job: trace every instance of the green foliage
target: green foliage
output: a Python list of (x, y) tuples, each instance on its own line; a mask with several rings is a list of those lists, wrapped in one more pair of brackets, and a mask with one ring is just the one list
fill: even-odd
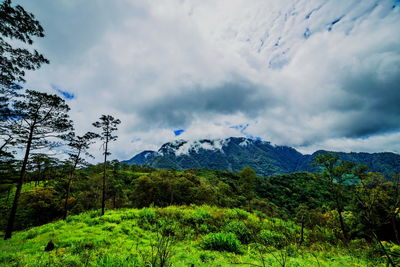
[(156, 223), (157, 216), (155, 210), (152, 208), (144, 208), (146, 209), (142, 209), (138, 214), (138, 224), (142, 227), (147, 227), (147, 228)]
[(241, 244), (235, 234), (231, 233), (212, 233), (205, 236), (202, 242), (202, 244), (204, 248), (209, 250), (226, 251), (241, 254), (242, 252)]
[(262, 230), (259, 235), (261, 244), (265, 245), (266, 246), (272, 246), (279, 249), (284, 247), (286, 243), (287, 239), (285, 235), (281, 233), (269, 230)]
[[(171, 206), (163, 208), (128, 209), (110, 210), (102, 217), (96, 210), (69, 217), (66, 221), (58, 221), (17, 233), (9, 240), (0, 240), (0, 266), (151, 266), (171, 266), (221, 266), (248, 263), (253, 265), (280, 266), (284, 262), (291, 266), (365, 266), (384, 266), (384, 259), (378, 250), (369, 250), (370, 246), (364, 239), (351, 244), (351, 251), (339, 245), (333, 246), (322, 240), (311, 241), (307, 236), (307, 247), (301, 248), (293, 246), (293, 236), (300, 229), (295, 223), (265, 216), (261, 217), (253, 213), (238, 209), (224, 209), (213, 206)], [(246, 227), (254, 233), (249, 245), (244, 245), (234, 233), (247, 233)], [(51, 251), (43, 250), (51, 239), (56, 247)], [(197, 231), (206, 227), (208, 232)], [(142, 222), (150, 227), (141, 227)]]
[(31, 52), (27, 48), (22, 48), (16, 44), (15, 39), (23, 43), (31, 45), (35, 37), (44, 37), (44, 31), (39, 22), (35, 19), (34, 15), (24, 10), (24, 9), (21, 5), (13, 6), (11, 4), (11, 0), (5, 0), (0, 5), (0, 39), (1, 65), (0, 88), (5, 87), (11, 87), (16, 82), (24, 82), (25, 70), (34, 70), (38, 68), (43, 64), (49, 63), (50, 62), (35, 50)]
[(231, 221), (222, 228), (223, 232), (235, 234), (238, 239), (239, 239), (241, 243), (246, 244), (250, 243), (252, 240), (252, 232), (243, 221)]
[[(133, 266), (143, 266), (162, 261), (157, 254), (159, 249), (167, 253), (167, 262), (199, 266), (224, 266), (234, 263), (251, 263), (257, 265), (276, 265), (311, 266), (315, 265), (328, 266), (351, 266), (353, 262), (372, 263), (377, 266), (385, 259), (383, 250), (367, 241), (350, 242), (351, 252), (346, 251), (341, 240), (341, 229), (338, 218), (338, 213), (334, 208), (328, 184), (321, 181), (321, 175), (306, 173), (293, 173), (266, 178), (254, 177), (250, 168), (238, 174), (225, 171), (199, 170), (175, 171), (159, 170), (133, 171), (113, 160), (107, 169), (106, 198), (107, 214), (100, 216), (99, 210), (102, 189), (103, 165), (97, 165), (76, 171), (75, 179), (71, 186), (70, 209), (71, 214), (87, 211), (77, 216), (69, 216), (66, 221), (31, 229), (24, 233), (20, 240), (33, 244), (40, 241), (42, 249), (50, 239), (54, 241), (58, 250), (64, 251), (62, 260), (54, 254), (50, 259), (53, 265), (97, 263), (104, 264), (120, 264), (125, 259)], [(396, 212), (396, 188), (393, 182), (382, 182), (378, 179), (367, 179), (378, 175), (365, 175), (355, 167), (353, 172), (363, 184), (341, 184), (344, 191), (342, 218), (349, 231), (350, 239), (361, 240), (368, 234), (363, 214), (369, 211), (349, 197), (361, 195), (364, 200), (377, 198), (369, 210), (378, 218), (391, 219)], [(22, 195), (30, 196), (25, 204), (30, 212), (19, 212), (18, 219), (21, 229), (60, 218), (65, 197), (65, 172), (62, 167), (53, 166), (46, 181), (40, 181), (40, 187), (35, 187), (33, 183), (24, 185)], [(379, 223), (374, 228), (380, 237), (393, 232), (392, 225)], [(7, 208), (0, 211), (4, 215), (8, 206), (7, 198), (4, 194), (0, 199), (0, 206)], [(5, 256), (4, 260), (16, 265), (21, 259)], [(70, 237), (63, 228), (71, 226), (67, 231), (78, 233)], [(131, 209), (133, 207), (145, 207), (139, 210)], [(29, 177), (35, 177), (34, 173), (29, 173)], [(300, 260), (299, 254), (306, 255)], [(35, 221), (38, 217), (44, 221)], [(50, 216), (43, 216), (47, 211)], [(39, 262), (35, 256), (33, 261)], [(44, 261), (40, 264), (50, 264)]]
[[(106, 205), (109, 209), (118, 208), (147, 207), (151, 205), (160, 206), (194, 204), (205, 204), (234, 208), (226, 210), (224, 214), (208, 209), (195, 209), (185, 213), (173, 207), (160, 210), (154, 209), (155, 215), (141, 216), (139, 222), (142, 227), (149, 228), (159, 218), (167, 215), (162, 213), (166, 213), (190, 228), (193, 234), (198, 235), (215, 232), (227, 224), (229, 220), (240, 221), (245, 220), (246, 227), (255, 233), (260, 230), (260, 218), (264, 218), (268, 215), (285, 219), (295, 219), (300, 225), (303, 221), (305, 232), (312, 230), (312, 234), (305, 235), (305, 239), (321, 240), (335, 244), (341, 235), (336, 212), (331, 210), (333, 206), (327, 185), (319, 180), (318, 175), (307, 173), (296, 173), (264, 178), (256, 177), (256, 184), (252, 198), (248, 200), (248, 195), (239, 191), (242, 181), (238, 174), (222, 171), (198, 170), (190, 170), (181, 172), (161, 170), (154, 170), (148, 173), (139, 173), (128, 170), (121, 164), (112, 163), (107, 173), (108, 180), (107, 184)], [(82, 170), (77, 170), (75, 179), (72, 185), (69, 200), (70, 213), (75, 214), (88, 210), (97, 209), (101, 204), (101, 182), (103, 169), (102, 165), (94, 165)], [(55, 200), (47, 200), (49, 211), (53, 209), (52, 216), (40, 216), (40, 209), (33, 209), (29, 212), (21, 212), (18, 221), (18, 229), (23, 229), (30, 226), (48, 222), (60, 217), (60, 207), (65, 197), (65, 177), (68, 173), (63, 172), (62, 168), (51, 167), (48, 181), (41, 182), (42, 188), (48, 188), (52, 193), (51, 197)], [(349, 226), (351, 236), (356, 238), (365, 235), (361, 213), (364, 209), (350, 203), (351, 199), (345, 198), (346, 211), (342, 213), (345, 223)], [(387, 194), (389, 202), (387, 206), (391, 212), (395, 212), (396, 202), (395, 191), (392, 183), (386, 183), (382, 188)], [(0, 197), (0, 218), (3, 218), (3, 224), (8, 212), (7, 193)], [(348, 196), (356, 196), (354, 189), (359, 191), (358, 186), (343, 186)], [(243, 244), (248, 243), (248, 239), (235, 232)], [(378, 205), (373, 213), (379, 215), (384, 210)], [(40, 189), (35, 187), (26, 183), (25, 188), (35, 191)], [(297, 231), (296, 238), (300, 239), (300, 227)], [(247, 210), (257, 214), (255, 219)], [(320, 230), (329, 228), (329, 234)], [(34, 222), (39, 217), (44, 218), (39, 222)], [(384, 225), (377, 228), (386, 229), (388, 225)], [(27, 203), (29, 207), (35, 203)], [(393, 231), (389, 226), (388, 231)]]

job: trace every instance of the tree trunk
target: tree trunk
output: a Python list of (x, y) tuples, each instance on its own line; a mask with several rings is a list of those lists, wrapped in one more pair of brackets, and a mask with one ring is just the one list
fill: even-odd
[(72, 181), (72, 177), (71, 175), (68, 181), (66, 196), (64, 204), (64, 210), (63, 219), (65, 220), (67, 218), (68, 210), (68, 201), (70, 193), (71, 185)]
[(10, 213), (6, 229), (4, 238), (5, 240), (11, 238), (15, 220), (16, 213), (17, 211), (18, 203), (21, 192), (25, 174), (30, 152), (31, 147), (34, 128), (33, 125), (30, 129), (30, 131), (27, 144), (24, 158), (22, 167), (20, 172), (20, 176), (18, 182), (15, 194), (14, 199)]
[(303, 245), (302, 244), (304, 240), (304, 221), (302, 221), (301, 224), (301, 236), (299, 245)]
[(4, 149), (6, 146), (7, 145), (11, 142), (13, 138), (11, 137), (10, 137), (6, 140), (5, 141), (0, 147), (0, 152), (2, 152), (6, 150)]
[(346, 231), (344, 222), (342, 214), (342, 210), (340, 209), (338, 209), (337, 212), (338, 212), (340, 225), (342, 232), (345, 243), (349, 242), (348, 241), (348, 238), (347, 231)]
[(339, 217), (339, 221), (342, 232), (343, 238), (346, 244), (347, 244), (348, 240), (348, 237), (347, 232), (345, 226), (345, 225), (342, 214), (343, 210), (343, 209), (340, 203), (339, 197), (337, 192), (335, 192), (335, 195), (336, 209), (338, 213)]
[(174, 200), (174, 196), (173, 191), (172, 184), (170, 184), (170, 205), (172, 205)]
[(64, 221), (67, 217), (68, 211), (68, 201), (71, 189), (71, 186), (74, 175), (74, 173), (79, 162), (80, 157), (81, 149), (79, 149), (77, 155), (76, 159), (75, 160), (73, 168), (71, 172), (70, 177), (68, 181), (66, 196), (64, 206), (64, 213), (63, 217)]
[(398, 243), (396, 244), (400, 244), (400, 240), (399, 235), (396, 224), (396, 217), (397, 216), (393, 215), (391, 217), (391, 222), (395, 238), (395, 241)]
[(11, 191), (13, 187), (12, 185), (11, 188), (10, 186), (7, 192), (7, 197), (6, 202), (8, 206), (8, 203)]
[(102, 208), (101, 215), (104, 215), (105, 213), (105, 200), (106, 182), (106, 166), (107, 162), (108, 144), (108, 137), (106, 137), (105, 147), (104, 160), (104, 164), (103, 179), (102, 196)]

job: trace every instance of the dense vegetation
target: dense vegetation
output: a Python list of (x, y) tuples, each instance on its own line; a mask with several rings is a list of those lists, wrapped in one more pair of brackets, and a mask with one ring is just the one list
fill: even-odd
[(258, 212), (250, 213), (240, 209), (225, 209), (206, 206), (171, 206), (164, 208), (124, 209), (109, 211), (102, 217), (97, 210), (70, 217), (64, 221), (59, 221), (18, 233), (9, 241), (0, 241), (0, 263), (4, 265), (43, 266), (172, 266), (234, 266), (239, 265), (271, 266), (385, 266), (380, 256), (379, 249), (371, 246), (362, 239), (353, 240), (346, 248), (334, 237), (334, 231), (328, 228), (321, 227), (314, 231), (308, 230), (304, 231), (304, 240), (300, 246), (300, 227), (292, 222), (266, 216)]
[[(342, 213), (347, 234), (344, 238), (331, 188), (324, 178), (325, 173), (295, 173), (264, 178), (257, 176), (252, 169), (246, 168), (238, 173), (223, 171), (196, 169), (184, 171), (160, 170), (133, 165), (129, 166), (113, 160), (107, 169), (106, 200), (106, 214), (103, 218), (100, 213), (104, 165), (100, 164), (77, 170), (71, 183), (65, 165), (43, 163), (40, 169), (31, 168), (22, 192), (15, 228), (21, 230), (63, 218), (65, 195), (69, 186), (68, 210), (70, 215), (84, 213), (77, 216), (70, 216), (65, 220), (16, 234), (14, 238), (1, 244), (9, 248), (2, 253), (4, 263), (18, 262), (22, 254), (27, 262), (52, 262), (62, 265), (69, 261), (84, 265), (84, 261), (110, 266), (128, 258), (131, 264), (143, 265), (151, 256), (140, 255), (140, 251), (154, 249), (151, 244), (159, 242), (165, 220), (169, 226), (174, 225), (176, 233), (171, 241), (170, 261), (178, 265), (193, 263), (201, 265), (203, 255), (210, 255), (214, 264), (223, 266), (232, 263), (246, 262), (263, 266), (262, 260), (281, 266), (279, 260), (284, 254), (288, 265), (304, 264), (315, 265), (317, 261), (323, 266), (347, 266), (386, 263), (389, 255), (391, 261), (398, 261), (398, 247), (397, 234), (399, 222), (398, 209), (399, 205), (398, 184), (386, 181), (377, 173), (365, 172), (356, 165), (343, 169), (343, 162), (336, 162), (335, 172), (346, 171), (347, 178), (341, 190), (343, 205)], [(14, 190), (12, 186), (1, 193), (1, 224), (4, 230)], [(208, 217), (210, 222), (203, 223), (202, 219), (184, 219), (187, 213)], [(57, 248), (56, 252), (44, 253), (44, 248), (51, 239)], [(232, 212), (248, 214), (242, 218), (230, 218)], [(260, 221), (257, 227), (245, 219), (251, 214), (252, 221)], [(168, 208), (146, 208), (140, 211), (131, 209), (151, 206)], [(192, 252), (190, 257), (184, 257), (189, 246)], [(23, 249), (17, 244), (26, 243), (29, 249)], [(40, 233), (31, 238), (24, 237), (33, 233)], [(208, 205), (196, 208), (189, 205)], [(264, 226), (263, 220), (267, 220), (270, 225)], [(282, 224), (290, 229), (281, 228)], [(148, 225), (142, 223), (147, 220)]]

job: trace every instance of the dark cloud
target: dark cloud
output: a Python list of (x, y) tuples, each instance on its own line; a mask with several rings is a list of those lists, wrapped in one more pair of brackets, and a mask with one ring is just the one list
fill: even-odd
[(197, 116), (206, 119), (215, 115), (230, 115), (238, 113), (244, 114), (250, 117), (256, 117), (260, 111), (275, 104), (272, 97), (266, 98), (265, 95), (260, 93), (260, 87), (248, 82), (228, 82), (222, 85), (212, 88), (199, 88), (187, 89), (179, 93), (165, 96), (145, 105), (138, 110), (138, 114), (142, 119), (142, 127), (144, 123), (148, 127), (180, 127), (189, 125), (193, 118)]
[[(351, 110), (345, 109), (338, 109), (339, 112), (347, 112), (347, 116), (336, 126), (340, 129), (339, 135), (352, 138), (365, 137), (371, 135), (382, 134), (400, 130), (400, 67), (389, 65), (384, 69), (378, 71), (364, 72), (354, 77), (349, 77), (343, 81), (343, 87), (348, 93), (349, 97), (341, 100), (342, 105), (346, 105), (353, 108)], [(386, 73), (384, 79), (381, 77), (382, 73)]]

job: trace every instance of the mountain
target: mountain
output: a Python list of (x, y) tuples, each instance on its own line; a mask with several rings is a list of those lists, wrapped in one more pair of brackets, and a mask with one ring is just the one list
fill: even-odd
[(152, 151), (146, 150), (136, 155), (130, 159), (125, 161), (120, 162), (123, 163), (130, 165), (134, 165), (132, 164), (139, 165), (143, 165), (147, 163), (153, 158), (158, 155), (158, 153), (154, 151)]
[(208, 169), (227, 170), (237, 172), (247, 166), (252, 167), (258, 175), (267, 176), (288, 173), (299, 171), (317, 171), (318, 169), (311, 165), (315, 156), (321, 153), (337, 153), (342, 160), (349, 160), (361, 164), (366, 164), (370, 171), (379, 171), (385, 175), (389, 175), (393, 173), (400, 172), (400, 155), (388, 152), (380, 153), (356, 153), (332, 152), (320, 150), (310, 155), (304, 155), (291, 147), (273, 145), (269, 142), (241, 137), (231, 137), (226, 139), (217, 139), (213, 140), (205, 139), (194, 141), (177, 140), (163, 144), (157, 152), (153, 151), (144, 151), (127, 161), (122, 163), (142, 165), (146, 164), (155, 168), (176, 169), (203, 168)]

